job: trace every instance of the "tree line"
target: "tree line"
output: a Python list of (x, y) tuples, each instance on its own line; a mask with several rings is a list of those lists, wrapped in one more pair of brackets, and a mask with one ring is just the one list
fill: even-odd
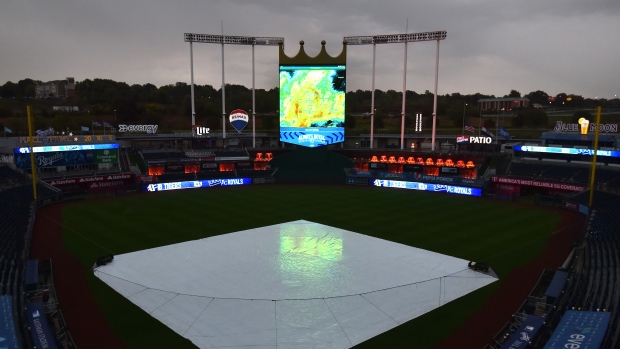
[[(35, 113), (44, 118), (52, 117), (56, 114), (52, 111), (50, 105), (63, 105), (78, 106), (81, 111), (94, 118), (101, 116), (114, 117), (116, 122), (139, 122), (165, 124), (168, 120), (183, 119), (186, 126), (191, 117), (191, 89), (189, 84), (182, 82), (158, 87), (152, 84), (129, 84), (108, 79), (86, 79), (75, 83), (75, 98), (56, 99), (42, 103), (35, 103)], [(530, 110), (514, 110), (517, 116), (513, 121), (514, 127), (529, 126), (540, 126), (546, 124), (546, 109), (593, 108), (598, 106), (618, 108), (618, 99), (608, 100), (589, 99), (575, 94), (561, 93), (551, 96), (544, 91), (536, 90), (522, 96), (530, 99), (530, 106), (541, 105), (544, 109)], [(497, 96), (478, 93), (467, 95), (454, 93), (438, 96), (437, 109), (438, 117), (452, 120), (455, 125), (460, 125), (464, 118), (475, 118), (482, 117), (477, 105), (478, 100)], [(35, 95), (36, 87), (41, 81), (30, 79), (24, 79), (15, 83), (8, 81), (0, 87), (0, 117), (4, 118), (23, 115), (22, 106), (25, 102), (31, 103)], [(195, 85), (194, 90), (196, 119), (213, 127), (221, 127), (222, 109), (222, 91), (210, 85)], [(279, 107), (279, 88), (268, 89), (255, 89), (255, 112), (264, 119), (265, 128), (273, 128)], [(382, 119), (400, 115), (402, 96), (402, 91), (390, 90), (375, 90), (375, 116), (378, 123), (383, 123)], [(420, 113), (429, 117), (433, 110), (434, 95), (428, 90), (422, 93), (407, 90), (406, 97), (407, 124), (411, 124), (415, 114)], [(226, 114), (235, 109), (242, 109), (250, 113), (252, 108), (252, 90), (242, 85), (227, 84), (225, 93), (226, 99)], [(359, 115), (370, 112), (372, 95), (370, 90), (347, 91), (346, 102), (346, 113), (350, 115)], [(521, 93), (512, 89), (507, 95), (497, 97), (522, 97)], [(355, 128), (355, 118), (348, 118), (348, 128)], [(485, 122), (492, 123), (492, 117)]]

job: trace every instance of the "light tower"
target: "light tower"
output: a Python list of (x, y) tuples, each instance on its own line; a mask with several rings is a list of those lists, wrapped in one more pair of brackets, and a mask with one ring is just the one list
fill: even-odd
[(277, 46), (285, 41), (283, 37), (259, 37), (216, 35), (206, 34), (184, 33), (184, 41), (190, 43), (190, 58), (191, 80), (191, 93), (192, 115), (192, 131), (195, 124), (194, 84), (193, 59), (193, 42), (220, 44), (222, 45), (222, 115), (223, 139), (226, 138), (225, 123), (226, 114), (225, 109), (225, 91), (224, 68), (224, 45), (228, 44), (245, 45), (252, 45), (252, 107), (253, 147), (256, 147), (255, 114), (256, 116), (255, 99), (255, 64), (254, 45), (271, 46)]
[(405, 68), (403, 82), (403, 99), (401, 111), (401, 149), (404, 149), (404, 128), (405, 106), (405, 100), (406, 88), (405, 84), (406, 70), (406, 63), (407, 57), (406, 50), (408, 42), (431, 41), (437, 41), (436, 54), (435, 82), (434, 93), (433, 111), (432, 140), (432, 150), (435, 150), (436, 121), (437, 103), (438, 70), (439, 56), (439, 44), (440, 40), (445, 40), (447, 35), (447, 31), (437, 31), (433, 32), (410, 33), (400, 34), (381, 35), (367, 36), (352, 36), (344, 38), (348, 45), (373, 45), (372, 91), (371, 104), (371, 119), (370, 148), (373, 149), (374, 123), (374, 116), (375, 70), (376, 44), (384, 44), (405, 43)]

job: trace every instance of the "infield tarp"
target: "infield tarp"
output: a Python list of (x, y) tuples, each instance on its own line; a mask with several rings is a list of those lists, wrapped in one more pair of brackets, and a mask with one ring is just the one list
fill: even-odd
[(569, 348), (588, 349), (599, 349), (603, 340), (612, 314), (607, 312), (577, 311), (568, 310), (563, 317), (560, 323), (543, 349)]
[(12, 297), (8, 295), (3, 295), (5, 296), (0, 296), (0, 348), (5, 349), (19, 349), (16, 335), (14, 322), (13, 317)]
[(96, 268), (94, 272), (97, 277), (142, 309), (201, 348), (349, 348), (498, 280), (492, 273), (479, 273), (467, 267), (469, 261), (311, 222), (300, 220), (119, 255), (109, 264)]
[(536, 334), (539, 330), (543, 324), (544, 318), (532, 315), (528, 315), (521, 325), (510, 337), (504, 344), (500, 349), (519, 349), (526, 348), (531, 340)]
[(46, 318), (42, 302), (35, 302), (27, 305), (27, 314), (28, 320), (31, 330), (31, 334), (36, 348), (51, 349), (58, 349)]

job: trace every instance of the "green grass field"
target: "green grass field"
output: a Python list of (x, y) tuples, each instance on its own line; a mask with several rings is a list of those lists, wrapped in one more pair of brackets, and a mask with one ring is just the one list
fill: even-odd
[[(501, 280), (513, 270), (538, 256), (561, 217), (548, 210), (487, 199), (407, 190), (349, 186), (289, 185), (215, 188), (154, 193), (79, 202), (66, 206), (63, 210), (63, 233), (65, 246), (81, 261), (93, 292), (113, 328), (130, 348), (193, 348), (192, 344), (135, 306), (92, 275), (90, 269), (97, 257), (109, 253), (119, 254), (263, 226), (303, 219), (465, 259), (488, 261)], [(496, 282), (366, 342), (358, 347), (399, 347), (415, 338), (417, 348), (432, 348), (465, 321), (500, 285)]]

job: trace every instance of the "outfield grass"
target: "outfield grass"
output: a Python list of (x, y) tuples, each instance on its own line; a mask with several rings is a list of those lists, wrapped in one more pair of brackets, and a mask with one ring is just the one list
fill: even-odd
[[(303, 219), (465, 259), (488, 261), (501, 280), (513, 270), (538, 256), (560, 219), (559, 215), (544, 209), (500, 202), (495, 200), (396, 189), (344, 186), (264, 186), (214, 188), (155, 193), (80, 202), (66, 206), (63, 210), (64, 244), (82, 263), (90, 285), (112, 327), (130, 348), (194, 348), (191, 344), (131, 303), (92, 275), (90, 268), (98, 256), (109, 253), (119, 254), (263, 226)], [(415, 339), (415, 348), (431, 348), (462, 324), (498, 287), (500, 283), (495, 283), (359, 345), (362, 347), (398, 347)]]

